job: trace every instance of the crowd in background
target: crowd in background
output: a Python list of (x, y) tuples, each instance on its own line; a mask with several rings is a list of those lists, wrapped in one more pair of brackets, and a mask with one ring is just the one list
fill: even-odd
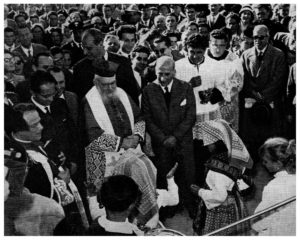
[[(261, 161), (270, 172), (281, 177), (289, 192), (279, 198), (293, 195), (295, 158), (291, 143), (284, 139), (296, 139), (296, 8), (294, 4), (42, 4), (5, 4), (4, 9), (5, 165), (8, 170), (7, 179), (10, 186), (5, 208), (5, 235), (114, 235), (119, 227), (121, 235), (138, 235), (142, 225), (151, 228), (158, 220), (163, 221), (186, 208), (193, 223), (195, 234), (202, 235), (247, 216), (242, 198), (236, 189), (236, 182), (244, 176), (255, 176), (255, 164)], [(249, 226), (245, 225), (222, 234), (231, 235), (242, 235)], [(272, 224), (266, 220), (254, 225), (253, 229), (260, 234), (265, 230), (261, 227)], [(103, 181), (108, 175), (129, 175), (135, 182), (120, 176)], [(105, 207), (107, 218), (101, 213), (95, 217), (95, 209)], [(120, 166), (116, 161), (120, 157), (133, 165)], [(279, 231), (271, 229), (261, 235), (280, 235)], [(270, 200), (264, 197), (265, 205), (259, 205), (259, 211), (270, 204)], [(292, 220), (285, 234), (293, 234)], [(125, 149), (124, 155), (109, 155)], [(116, 192), (124, 195), (121, 202)], [(111, 223), (122, 222), (122, 227)], [(141, 191), (141, 184), (148, 187)], [(142, 203), (136, 207), (139, 197)], [(137, 171), (146, 171), (137, 176)], [(273, 157), (271, 163), (265, 159)], [(107, 171), (113, 165), (115, 170)], [(147, 166), (142, 168), (140, 161)]]

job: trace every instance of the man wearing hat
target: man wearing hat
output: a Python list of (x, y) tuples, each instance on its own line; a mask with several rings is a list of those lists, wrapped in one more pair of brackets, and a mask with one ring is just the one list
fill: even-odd
[(70, 42), (62, 46), (62, 49), (70, 51), (72, 55), (72, 66), (80, 60), (84, 58), (84, 55), (81, 40), (81, 36), (83, 32), (83, 23), (79, 21), (75, 21), (70, 23), (69, 28), (72, 30), (73, 34), (73, 40)]
[(242, 119), (241, 124), (241, 135), (254, 159), (257, 161), (257, 148), (268, 138), (277, 135), (283, 134), (283, 103), (288, 75), (288, 67), (283, 52), (269, 44), (269, 37), (270, 39), (269, 29), (264, 25), (256, 25), (253, 31), (254, 46), (243, 53), (241, 57), (244, 71), (244, 85), (241, 96), (242, 96), (241, 115)]
[(138, 31), (143, 28), (147, 28), (150, 29), (152, 27), (153, 23), (153, 21), (151, 19), (151, 12), (149, 4), (139, 4), (138, 7), (141, 13), (141, 19), (136, 25), (136, 27), (137, 31)]

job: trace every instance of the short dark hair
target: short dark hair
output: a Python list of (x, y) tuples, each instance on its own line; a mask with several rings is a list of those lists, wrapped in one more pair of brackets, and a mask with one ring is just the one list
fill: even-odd
[(188, 27), (193, 26), (193, 25), (197, 27), (197, 30), (199, 28), (198, 24), (196, 22), (192, 21), (188, 23), (187, 26)]
[(174, 17), (177, 23), (178, 23), (178, 16), (173, 12), (168, 14), (167, 14), (166, 18), (170, 16), (170, 17)]
[(12, 132), (16, 133), (16, 132), (29, 130), (29, 126), (28, 125), (23, 117), (24, 113), (27, 112), (32, 111), (36, 111), (36, 108), (34, 104), (30, 103), (19, 103), (15, 105), (14, 104), (13, 110), (8, 112), (8, 113), (5, 117), (5, 124), (8, 123), (9, 127), (10, 127)]
[(98, 29), (94, 28), (90, 28), (90, 29), (85, 30), (82, 35), (82, 39), (83, 39), (87, 36), (89, 35), (93, 37), (94, 39), (94, 44), (97, 45), (104, 41), (103, 40), (105, 35)]
[(8, 32), (7, 33), (11, 32), (15, 33), (14, 29), (10, 27), (5, 27), (4, 30), (4, 32)]
[(18, 14), (14, 17), (14, 21), (17, 22), (17, 20), (19, 17), (23, 17), (26, 21), (26, 17), (22, 14)]
[(54, 46), (50, 48), (50, 55), (53, 56), (59, 53), (63, 54), (63, 50), (59, 47), (58, 46)]
[(51, 75), (51, 72), (57, 73), (62, 72), (64, 71), (60, 68), (56, 66), (53, 66), (47, 69), (47, 73), (48, 71)]
[(51, 27), (50, 34), (53, 34), (51, 33), (56, 32), (60, 34), (61, 36), (62, 34), (62, 29), (58, 27), (53, 27), (52, 29)]
[(98, 202), (101, 202), (107, 210), (114, 212), (122, 212), (128, 209), (130, 205), (138, 201), (141, 195), (141, 193), (138, 186), (133, 179), (127, 176), (123, 175), (116, 175), (114, 176), (110, 176), (103, 184), (100, 191), (97, 195)]
[(136, 36), (136, 28), (132, 25), (124, 25), (120, 26), (117, 30), (117, 36), (118, 36), (121, 41), (122, 39), (122, 34), (124, 33), (135, 34), (135, 38)]
[(40, 86), (47, 83), (54, 83), (55, 85), (57, 84), (55, 78), (48, 72), (43, 71), (39, 70), (38, 70), (32, 74), (30, 78), (30, 89), (35, 93), (40, 93)]
[(58, 16), (57, 12), (53, 11), (49, 11), (51, 12), (48, 12), (47, 17), (48, 20), (50, 16), (53, 15), (57, 17), (58, 17)]
[(150, 49), (148, 47), (141, 45), (137, 45), (132, 51), (131, 55), (133, 59), (136, 55), (136, 53), (142, 53), (140, 52), (147, 54), (149, 57), (150, 53)]
[(190, 35), (186, 41), (185, 44), (185, 48), (191, 47), (192, 48), (198, 48), (203, 49), (205, 50), (208, 46), (208, 39), (206, 37), (202, 36), (198, 33), (193, 33), (195, 34)]
[(224, 29), (217, 29), (213, 30), (210, 34), (210, 38), (220, 39), (220, 40), (224, 39), (226, 43), (227, 41), (228, 43), (228, 36), (225, 31)]
[(171, 46), (171, 42), (169, 38), (170, 37), (164, 36), (160, 36), (156, 38), (154, 38), (154, 43), (158, 43), (165, 42), (166, 46), (169, 47)]
[(31, 31), (30, 27), (26, 24), (21, 24), (19, 25), (18, 26), (17, 31), (21, 29), (25, 29), (26, 28), (30, 30), (28, 31)]
[(42, 53), (38, 53), (33, 59), (33, 64), (36, 66), (38, 66), (38, 62), (40, 57), (50, 57), (50, 54), (47, 52), (40, 52)]
[(241, 23), (240, 22), (240, 18), (238, 14), (233, 12), (230, 12), (226, 17), (226, 21), (227, 21), (232, 18), (232, 19), (236, 20), (237, 24)]

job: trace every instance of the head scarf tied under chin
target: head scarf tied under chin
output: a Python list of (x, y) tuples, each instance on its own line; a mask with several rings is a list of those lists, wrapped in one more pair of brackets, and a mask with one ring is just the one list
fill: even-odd
[(233, 129), (229, 125), (225, 120), (220, 119), (220, 120), (211, 121), (207, 121), (203, 123), (202, 130), (202, 134), (204, 146), (212, 144), (220, 140), (224, 142), (228, 150), (229, 166), (237, 168), (240, 170), (247, 168), (251, 169), (253, 165), (253, 161), (249, 154), (248, 150), (246, 148), (243, 142)]

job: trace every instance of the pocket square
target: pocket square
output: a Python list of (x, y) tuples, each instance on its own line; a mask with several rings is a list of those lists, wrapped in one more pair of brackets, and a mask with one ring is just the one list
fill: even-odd
[(180, 104), (180, 106), (182, 106), (186, 105), (186, 99), (184, 99)]

